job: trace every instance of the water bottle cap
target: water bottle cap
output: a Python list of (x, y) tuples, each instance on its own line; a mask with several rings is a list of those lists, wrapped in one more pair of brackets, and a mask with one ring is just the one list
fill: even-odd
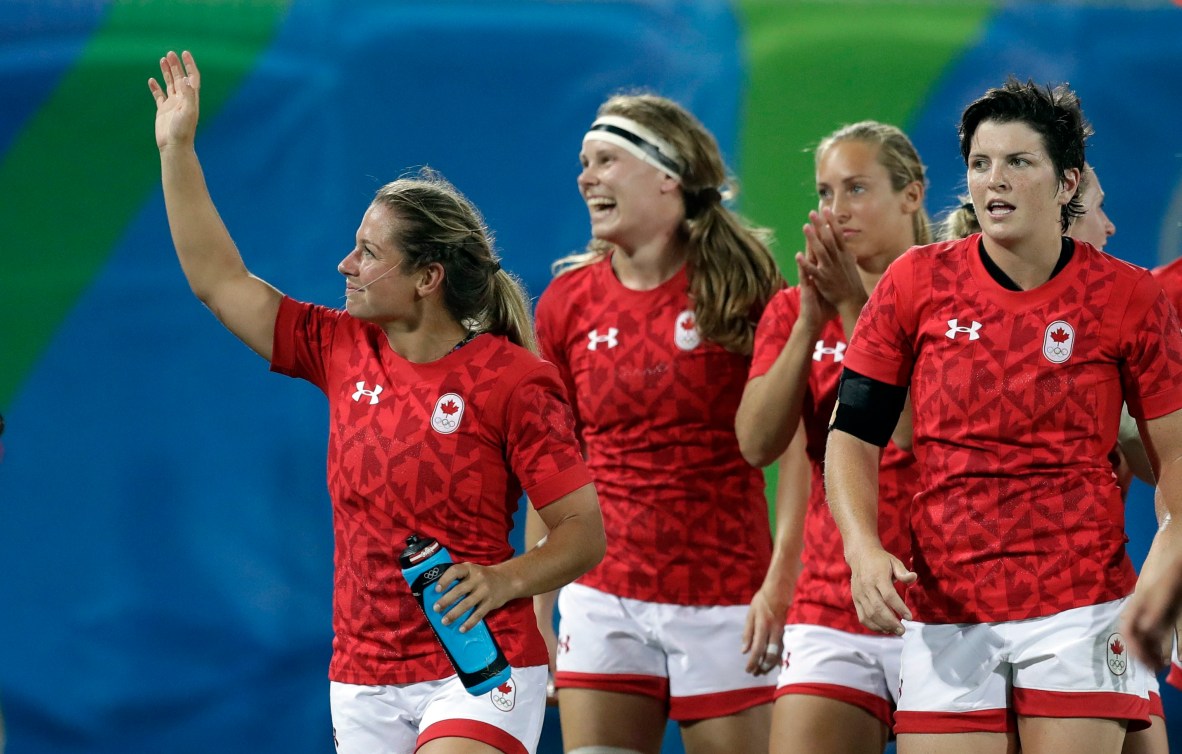
[(407, 546), (401, 554), (400, 559), (400, 566), (405, 569), (425, 560), (435, 554), (440, 548), (438, 541), (432, 538), (423, 538), (414, 533), (407, 538)]

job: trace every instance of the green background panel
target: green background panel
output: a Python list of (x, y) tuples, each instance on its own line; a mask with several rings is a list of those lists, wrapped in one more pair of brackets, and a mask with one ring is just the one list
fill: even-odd
[[(131, 0), (113, 4), (102, 24), (48, 100), (26, 124), (0, 162), (0, 226), (0, 275), (6, 294), (0, 298), (0, 343), (4, 353), (4, 367), (0, 372), (0, 405), (10, 405), (24, 378), (69, 311), (103, 265), (125, 227), (160, 181), (157, 161), (127, 159), (151, 144), (150, 96), (146, 78), (160, 75), (158, 67), (145, 63), (180, 45), (200, 46), (202, 69), (211, 83), (201, 91), (202, 119), (208, 123), (254, 66), (258, 53), (269, 44), (289, 4), (286, 0), (208, 3), (143, 2)], [(57, 219), (47, 228), (46, 217)]]

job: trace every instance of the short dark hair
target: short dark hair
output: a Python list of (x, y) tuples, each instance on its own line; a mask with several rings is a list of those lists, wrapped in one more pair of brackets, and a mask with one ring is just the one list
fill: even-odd
[[(958, 128), (962, 157), (967, 165), (973, 136), (982, 122), (993, 121), (1000, 123), (1021, 122), (1039, 133), (1060, 181), (1065, 171), (1073, 168), (1084, 171), (1086, 140), (1095, 132), (1081, 110), (1079, 97), (1066, 84), (1041, 86), (1030, 80), (1023, 83), (1011, 75), (1001, 87), (992, 88), (965, 108)], [(1061, 225), (1065, 233), (1071, 221), (1085, 212), (1078, 188), (1074, 197), (1062, 208)]]

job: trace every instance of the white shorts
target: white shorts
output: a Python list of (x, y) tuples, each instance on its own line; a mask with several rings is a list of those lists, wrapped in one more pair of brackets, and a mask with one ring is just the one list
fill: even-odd
[(791, 694), (805, 694), (835, 699), (866, 710), (889, 728), (892, 724), (893, 707), (897, 705), (902, 637), (857, 634), (816, 625), (794, 624), (785, 627), (783, 644), (785, 651), (775, 698)]
[(480, 696), (470, 695), (456, 676), (440, 680), (397, 685), (370, 686), (331, 682), (330, 701), (334, 741), (338, 754), (410, 754), (429, 741), (446, 737), (460, 737), (483, 742), (508, 754), (533, 754), (537, 747), (544, 719), (548, 669), (544, 666), (513, 668), (510, 680), (500, 687)]
[(562, 588), (558, 601), (560, 619), (555, 681), (556, 688), (580, 688), (637, 694), (669, 701), (669, 719), (684, 721), (721, 717), (772, 701), (777, 672), (755, 677), (745, 672), (747, 658), (740, 650), (748, 606), (687, 606), (648, 602), (618, 597), (576, 583)]
[(1131, 661), (1125, 640), (1116, 630), (1125, 599), (1110, 602), (1066, 610), (1055, 615), (1016, 621), (975, 624), (926, 624), (904, 620), (900, 700), (896, 717), (896, 733), (1004, 732), (1015, 729), (1015, 716), (1107, 718), (1128, 720), (1130, 731), (1148, 726), (1148, 692), (1145, 666)]

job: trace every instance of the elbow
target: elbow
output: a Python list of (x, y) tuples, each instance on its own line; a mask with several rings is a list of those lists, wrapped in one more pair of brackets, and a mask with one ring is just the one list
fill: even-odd
[(742, 456), (747, 463), (756, 468), (763, 468), (771, 464), (778, 459), (783, 450), (778, 453), (767, 443), (759, 442), (743, 433), (738, 433), (739, 449)]

